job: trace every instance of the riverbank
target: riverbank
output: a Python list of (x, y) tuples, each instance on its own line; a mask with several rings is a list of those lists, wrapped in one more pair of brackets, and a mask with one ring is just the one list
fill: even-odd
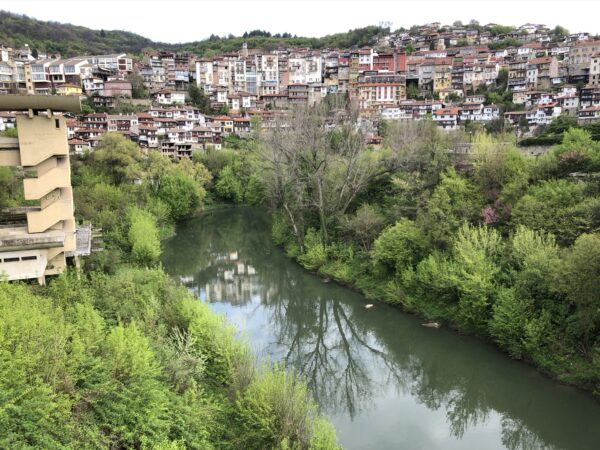
[[(577, 387), (591, 393), (596, 399), (600, 399), (600, 375), (593, 360), (585, 359), (567, 347), (567, 343), (558, 348), (554, 343), (541, 352), (535, 348), (524, 348), (518, 353), (511, 352), (511, 348), (502, 344), (502, 339), (490, 334), (487, 322), (485, 328), (472, 327), (472, 322), (461, 321), (457, 307), (444, 300), (455, 288), (451, 283), (446, 287), (434, 278), (427, 278), (435, 275), (419, 276), (418, 269), (410, 269), (400, 277), (382, 268), (373, 258), (372, 253), (348, 251), (348, 243), (336, 242), (324, 246), (314, 234), (307, 238), (305, 253), (300, 253), (295, 242), (281, 233), (280, 225), (274, 220), (274, 240), (285, 250), (287, 255), (304, 268), (324, 278), (328, 278), (363, 294), (368, 301), (376, 300), (398, 307), (405, 312), (417, 315), (424, 321), (440, 322), (459, 333), (471, 336), (493, 345), (502, 351), (509, 357), (526, 363), (556, 381)], [(511, 311), (504, 320), (513, 321), (515, 312)], [(426, 262), (436, 265), (436, 260), (429, 257)], [(500, 333), (508, 332), (505, 327)]]

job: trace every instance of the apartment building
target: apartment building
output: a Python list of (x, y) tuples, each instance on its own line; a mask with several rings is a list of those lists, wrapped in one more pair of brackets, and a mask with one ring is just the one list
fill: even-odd
[(73, 200), (70, 176), (69, 147), (67, 139), (66, 118), (55, 113), (80, 111), (79, 99), (75, 97), (30, 97), (7, 95), (0, 97), (0, 110), (23, 110), (27, 112), (17, 115), (16, 121), (19, 134), (18, 138), (0, 137), (0, 165), (22, 168), (24, 199), (36, 205), (12, 208), (0, 207), (0, 277), (5, 277), (9, 280), (21, 280), (34, 279), (43, 285), (47, 276), (60, 274), (66, 266), (66, 255), (76, 251), (76, 231), (73, 208)]

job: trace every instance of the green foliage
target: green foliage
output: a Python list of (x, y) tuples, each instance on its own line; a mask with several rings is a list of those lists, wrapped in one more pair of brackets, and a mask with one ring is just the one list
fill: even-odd
[[(357, 287), (368, 297), (389, 301), (430, 319), (445, 321), (460, 330), (488, 338), (513, 357), (528, 360), (560, 379), (600, 393), (600, 332), (599, 299), (600, 199), (596, 173), (600, 170), (600, 148), (591, 129), (579, 129), (570, 117), (558, 117), (547, 129), (547, 136), (560, 142), (547, 155), (531, 160), (509, 143), (510, 135), (489, 136), (482, 130), (472, 138), (472, 152), (468, 155), (448, 155), (444, 150), (464, 141), (464, 135), (448, 133), (442, 136), (428, 128), (428, 121), (407, 125), (386, 123), (381, 130), (385, 136), (384, 147), (377, 154), (386, 169), (385, 175), (372, 178), (353, 201), (350, 210), (356, 213), (333, 214), (333, 208), (320, 215), (318, 188), (336, 186), (334, 182), (320, 186), (313, 180), (335, 180), (337, 166), (322, 155), (321, 151), (305, 152), (307, 136), (318, 136), (310, 124), (304, 124), (302, 145), (292, 155), (305, 155), (297, 173), (281, 172), (281, 179), (295, 188), (283, 191), (285, 203), (281, 202), (273, 220), (273, 238), (305, 267)], [(309, 172), (311, 162), (325, 165), (323, 178)], [(294, 241), (293, 221), (299, 227), (304, 244)], [(344, 141), (337, 132), (327, 138), (336, 145)], [(282, 146), (268, 157), (284, 154), (290, 147)], [(325, 145), (315, 140), (311, 145), (322, 150)], [(492, 94), (504, 102), (504, 93), (497, 91)]]
[(468, 179), (460, 176), (451, 168), (444, 175), (428, 201), (427, 210), (422, 212), (418, 219), (418, 223), (423, 227), (434, 245), (444, 248), (450, 244), (452, 237), (459, 229), (463, 221), (473, 222), (479, 214), (481, 201), (478, 197), (473, 185)]
[(235, 175), (231, 166), (227, 166), (219, 173), (219, 178), (215, 186), (215, 190), (220, 197), (234, 203), (241, 203), (243, 196), (243, 189), (240, 181)]
[[(233, 329), (184, 289), (178, 287), (159, 269), (144, 270), (120, 267), (115, 275), (95, 274), (90, 278), (65, 273), (44, 290), (37, 289), (44, 297), (35, 296), (31, 287), (15, 284), (0, 283), (0, 427), (0, 445), (4, 448), (140, 448), (191, 449), (238, 448), (243, 439), (244, 448), (264, 448), (264, 442), (288, 443), (289, 448), (337, 448), (333, 431), (320, 417), (304, 383), (277, 366), (272, 372), (266, 365), (259, 376), (254, 367), (248, 365), (248, 349), (234, 338)], [(255, 433), (243, 433), (256, 428), (257, 420), (272, 423), (274, 427)], [(248, 382), (234, 381), (245, 371)], [(270, 417), (256, 417), (266, 407)]]
[(204, 114), (211, 114), (212, 110), (209, 99), (199, 87), (195, 83), (190, 83), (188, 90), (188, 99), (191, 104), (195, 106)]
[(299, 259), (300, 263), (309, 270), (316, 270), (323, 266), (327, 260), (327, 249), (322, 240), (322, 236), (318, 231), (313, 228), (307, 230), (304, 240), (305, 253), (300, 256)]
[(15, 128), (6, 128), (0, 135), (1, 135), (5, 137), (14, 138), (18, 138), (18, 130)]
[(556, 236), (559, 243), (564, 244), (572, 244), (578, 235), (591, 229), (594, 222), (592, 212), (595, 202), (591, 199), (586, 199), (585, 190), (587, 186), (583, 183), (560, 179), (543, 181), (531, 187), (515, 206), (512, 215), (512, 220), (515, 225), (524, 225), (534, 230), (547, 232)]
[(191, 215), (197, 211), (204, 197), (204, 190), (194, 180), (182, 173), (174, 173), (163, 177), (157, 191), (158, 196), (170, 209), (171, 216), (173, 220), (180, 220)]
[(260, 375), (248, 387), (237, 402), (237, 416), (240, 423), (241, 432), (239, 438), (239, 447), (249, 449), (335, 449), (339, 448), (332, 428), (318, 415), (316, 406), (310, 396), (305, 385), (293, 374), (287, 372), (283, 366), (275, 366), (272, 370), (264, 367)]
[(578, 237), (572, 248), (567, 251), (562, 276), (562, 287), (569, 301), (577, 307), (575, 315), (578, 322), (577, 333), (586, 345), (594, 345), (600, 348), (600, 295), (600, 234), (595, 233), (591, 234), (584, 234)]
[(92, 154), (90, 160), (91, 166), (103, 175), (107, 176), (113, 184), (118, 185), (130, 180), (140, 177), (140, 164), (142, 160), (142, 156), (139, 147), (121, 134), (116, 132), (111, 132), (105, 134), (96, 150)]
[(17, 169), (12, 167), (0, 167), (0, 208), (5, 207), (10, 207), (23, 206), (24, 202), (23, 183), (17, 172)]
[(128, 236), (129, 242), (131, 246), (131, 256), (133, 261), (137, 264), (148, 267), (156, 264), (160, 256), (160, 245), (159, 234), (154, 217), (150, 214), (141, 210), (135, 208), (130, 211), (130, 226)]
[(401, 273), (406, 269), (414, 266), (427, 254), (428, 246), (427, 238), (421, 229), (416, 223), (408, 219), (402, 219), (394, 225), (385, 229), (376, 240), (371, 255), (374, 261), (383, 265), (392, 272)]
[(375, 239), (384, 225), (384, 217), (372, 206), (367, 203), (364, 203), (359, 207), (354, 215), (349, 217), (346, 217), (342, 224), (343, 229), (361, 243), (362, 247), (366, 251), (370, 250)]

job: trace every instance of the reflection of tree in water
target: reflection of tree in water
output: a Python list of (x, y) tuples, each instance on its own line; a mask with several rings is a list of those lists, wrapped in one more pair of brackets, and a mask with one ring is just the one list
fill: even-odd
[[(516, 395), (511, 375), (495, 377), (494, 366), (478, 365), (491, 353), (484, 349), (477, 356), (465, 350), (455, 337), (450, 339), (455, 345), (449, 345), (435, 332), (425, 330), (413, 321), (406, 321), (399, 327), (400, 317), (393, 317), (394, 325), (382, 323), (389, 317), (374, 311), (366, 314), (359, 301), (349, 300), (349, 291), (333, 285), (326, 285), (291, 262), (270, 244), (270, 226), (261, 211), (237, 209), (233, 211), (215, 212), (202, 217), (187, 228), (179, 230), (179, 234), (165, 249), (165, 265), (169, 273), (184, 276), (199, 288), (208, 285), (213, 289), (220, 285), (220, 294), (214, 290), (215, 301), (224, 299), (234, 305), (243, 305), (253, 296), (259, 296), (277, 345), (285, 349), (284, 357), (287, 364), (301, 371), (318, 401), (330, 413), (346, 413), (352, 418), (362, 411), (374, 405), (373, 399), (392, 386), (399, 392), (411, 396), (432, 410), (444, 408), (451, 433), (460, 439), (468, 429), (486, 423), (492, 412), (496, 411), (502, 415), (502, 443), (510, 449), (563, 448), (563, 433), (557, 432), (563, 416), (549, 424), (544, 417), (530, 413), (530, 408)], [(539, 402), (545, 392), (541, 391), (533, 397)], [(238, 270), (237, 264), (243, 264), (245, 270)]]
[(523, 450), (540, 449), (553, 450), (558, 448), (545, 442), (536, 434), (531, 431), (521, 420), (508, 417), (503, 417), (501, 422), (502, 426), (502, 444), (510, 450)]

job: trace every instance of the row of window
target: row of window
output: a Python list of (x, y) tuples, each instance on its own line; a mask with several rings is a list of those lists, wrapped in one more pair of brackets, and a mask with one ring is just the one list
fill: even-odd
[(8, 257), (1, 259), (0, 257), (0, 263), (4, 262), (5, 263), (10, 263), (24, 261), (32, 261), (37, 260), (37, 256), (24, 256), (20, 257)]

